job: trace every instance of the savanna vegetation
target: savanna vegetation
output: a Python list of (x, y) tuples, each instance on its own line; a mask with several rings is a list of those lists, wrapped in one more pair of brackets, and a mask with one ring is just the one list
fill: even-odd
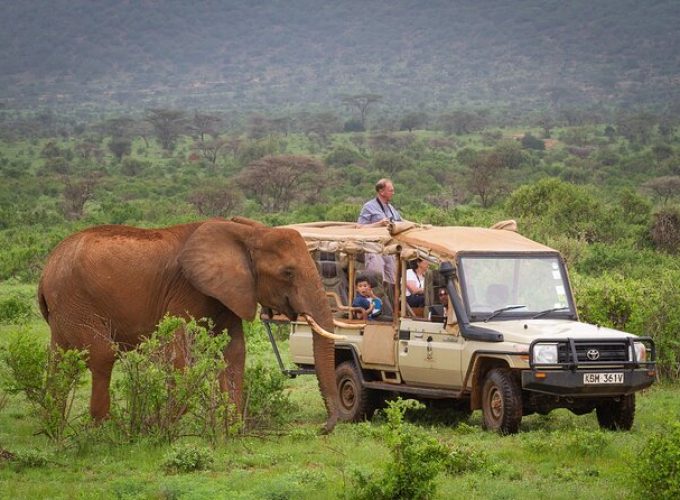
[[(680, 151), (676, 117), (667, 113), (624, 112), (590, 115), (575, 111), (544, 115), (539, 124), (532, 113), (509, 123), (495, 115), (462, 112), (414, 116), (407, 113), (389, 125), (372, 120), (370, 96), (355, 94), (356, 105), (343, 116), (330, 111), (301, 113), (287, 119), (252, 114), (237, 128), (223, 114), (165, 108), (147, 109), (142, 116), (115, 116), (91, 121), (53, 113), (3, 114), (0, 148), (0, 247), (0, 484), (7, 497), (205, 498), (448, 498), (459, 496), (510, 498), (531, 494), (549, 498), (676, 497), (680, 489), (677, 467), (680, 357)], [(593, 415), (577, 417), (562, 411), (525, 418), (520, 435), (502, 438), (477, 430), (481, 417), (444, 414), (407, 402), (394, 402), (369, 424), (339, 426), (330, 437), (317, 434), (325, 414), (313, 376), (286, 381), (278, 373), (260, 323), (248, 325), (249, 363), (246, 419), (240, 422), (216, 387), (214, 375), (220, 366), (214, 355), (227, 339), (205, 335), (205, 324), (191, 324), (198, 363), (183, 375), (164, 366), (159, 353), (176, 320), (169, 317), (142, 350), (124, 355), (116, 369), (113, 418), (101, 427), (91, 426), (86, 415), (88, 392), (82, 353), (48, 354), (48, 328), (36, 312), (35, 285), (48, 252), (61, 238), (85, 226), (111, 223), (155, 227), (205, 218), (244, 215), (273, 225), (316, 220), (355, 220), (362, 203), (373, 193), (373, 183), (384, 175), (393, 178), (397, 192), (393, 201), (406, 218), (422, 223), (487, 226), (501, 219), (517, 219), (521, 233), (561, 250), (568, 262), (582, 320), (654, 337), (658, 350), (660, 383), (638, 397), (638, 413), (632, 433), (601, 432)], [(277, 334), (286, 353), (286, 331)]]

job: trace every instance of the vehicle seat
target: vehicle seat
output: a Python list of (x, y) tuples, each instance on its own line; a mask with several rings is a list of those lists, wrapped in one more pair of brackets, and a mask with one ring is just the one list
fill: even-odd
[(316, 262), (324, 289), (328, 292), (334, 292), (340, 300), (341, 305), (348, 306), (348, 280), (345, 271), (340, 262), (336, 260), (335, 254), (328, 252), (318, 252)]

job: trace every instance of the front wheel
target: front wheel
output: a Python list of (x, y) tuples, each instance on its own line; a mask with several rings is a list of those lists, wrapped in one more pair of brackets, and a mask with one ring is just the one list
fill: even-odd
[(522, 416), (522, 399), (521, 390), (515, 378), (510, 370), (506, 368), (496, 368), (489, 371), (484, 380), (482, 391), (483, 428), (503, 434), (513, 434), (518, 432)]
[(375, 409), (375, 395), (373, 391), (364, 387), (356, 367), (352, 362), (344, 362), (336, 367), (336, 380), (338, 391), (338, 404), (340, 419), (346, 421), (357, 422), (371, 417)]
[(616, 399), (609, 400), (596, 406), (596, 412), (597, 418), (600, 428), (613, 431), (622, 430), (629, 431), (632, 427), (635, 414), (635, 394), (629, 394)]

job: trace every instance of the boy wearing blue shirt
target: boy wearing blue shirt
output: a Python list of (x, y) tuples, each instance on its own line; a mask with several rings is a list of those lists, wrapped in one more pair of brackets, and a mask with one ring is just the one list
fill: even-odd
[(382, 311), (382, 303), (381, 299), (374, 295), (371, 285), (367, 277), (362, 275), (358, 275), (355, 281), (356, 295), (352, 303), (352, 307), (358, 307), (364, 310), (367, 319), (373, 319), (379, 316)]

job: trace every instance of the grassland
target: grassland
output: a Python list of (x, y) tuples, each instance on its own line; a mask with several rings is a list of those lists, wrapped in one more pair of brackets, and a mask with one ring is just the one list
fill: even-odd
[[(209, 470), (181, 474), (168, 472), (163, 464), (172, 446), (143, 442), (120, 444), (111, 439), (106, 427), (81, 431), (61, 447), (39, 434), (40, 425), (22, 396), (5, 397), (4, 407), (0, 407), (0, 480), (0, 498), (188, 498), (283, 499), (352, 498), (354, 470), (378, 471), (390, 461), (388, 449), (375, 430), (384, 424), (379, 415), (371, 422), (359, 424), (340, 424), (330, 436), (319, 435), (325, 414), (314, 377), (304, 376), (288, 381), (286, 389), (295, 408), (285, 426), (261, 434), (235, 437), (210, 450), (215, 462)], [(594, 415), (576, 416), (562, 409), (547, 416), (525, 416), (519, 435), (503, 437), (480, 430), (481, 412), (475, 412), (468, 420), (457, 420), (425, 410), (408, 415), (410, 421), (457, 452), (473, 458), (462, 471), (438, 475), (436, 498), (544, 498), (569, 499), (638, 498), (642, 493), (636, 489), (636, 464), (640, 451), (651, 434), (664, 432), (672, 422), (680, 421), (680, 386), (659, 383), (638, 397), (638, 412), (632, 432), (600, 432)], [(0, 325), (0, 347), (20, 328), (48, 342), (48, 326), (35, 316), (23, 325)], [(273, 364), (273, 357), (264, 339), (250, 339), (250, 362), (261, 360)], [(76, 412), (85, 413), (89, 389), (85, 383), (79, 390)], [(180, 443), (208, 444), (188, 435)], [(32, 455), (41, 457), (40, 461), (15, 459)], [(11, 291), (29, 293), (28, 284)], [(288, 345), (281, 343), (285, 355)]]

